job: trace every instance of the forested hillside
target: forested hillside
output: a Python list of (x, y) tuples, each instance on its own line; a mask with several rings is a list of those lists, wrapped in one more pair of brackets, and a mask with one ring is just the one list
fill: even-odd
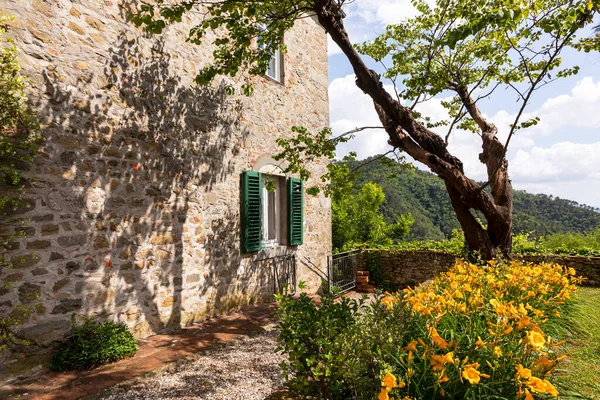
[[(352, 169), (362, 164), (356, 183), (357, 187), (370, 181), (382, 186), (386, 198), (381, 208), (386, 221), (392, 223), (402, 214), (411, 213), (415, 221), (408, 239), (443, 239), (451, 236), (452, 230), (459, 227), (443, 183), (439, 178), (428, 172), (406, 168), (398, 164), (383, 162), (371, 158), (366, 160), (351, 162), (349, 166)], [(544, 236), (559, 232), (589, 232), (600, 226), (600, 214), (599, 210), (567, 200), (542, 194), (531, 194), (517, 189), (514, 194), (514, 234), (531, 232), (534, 237)]]

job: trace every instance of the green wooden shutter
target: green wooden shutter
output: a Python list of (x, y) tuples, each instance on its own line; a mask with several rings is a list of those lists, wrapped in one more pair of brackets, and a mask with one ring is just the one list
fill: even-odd
[(241, 235), (241, 247), (243, 253), (255, 252), (262, 249), (262, 181), (260, 172), (250, 171), (243, 171), (241, 178)]
[(295, 178), (288, 178), (288, 229), (289, 232), (288, 241), (289, 246), (295, 246), (303, 244), (303, 184), (302, 180)]

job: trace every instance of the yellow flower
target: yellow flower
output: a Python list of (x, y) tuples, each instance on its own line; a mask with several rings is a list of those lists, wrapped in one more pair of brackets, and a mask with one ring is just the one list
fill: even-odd
[(462, 376), (465, 380), (469, 381), (470, 384), (478, 384), (480, 381), (480, 372), (475, 368), (479, 368), (479, 364), (477, 363), (473, 363), (475, 364), (470, 364), (463, 369)]
[(381, 304), (385, 306), (386, 308), (386, 310), (391, 310), (397, 301), (394, 297), (390, 296), (387, 296), (381, 299)]
[(525, 389), (525, 399), (523, 400), (534, 400), (534, 398), (533, 397), (529, 391), (530, 390)]
[(495, 346), (493, 350), (494, 355), (498, 358), (502, 356), (502, 350), (499, 348), (501, 347)]
[(392, 374), (391, 373), (387, 373), (384, 377), (383, 381), (382, 386), (384, 386), (388, 389), (390, 389), (396, 387), (397, 385), (396, 377)]
[(530, 345), (535, 348), (538, 349), (542, 348), (545, 345), (546, 341), (541, 333), (535, 331), (531, 331), (527, 333), (527, 339)]
[(546, 386), (543, 381), (542, 379), (535, 377), (530, 377), (529, 380), (525, 382), (525, 384), (536, 391), (540, 393), (545, 393), (546, 391)]
[(389, 390), (387, 388), (383, 388), (379, 394), (378, 396), (378, 400), (389, 400), (389, 398), (388, 394)]
[(532, 374), (530, 369), (526, 368), (525, 368), (520, 364), (519, 363), (516, 367), (517, 371), (516, 378), (517, 380), (522, 378), (523, 379), (530, 379)]
[(558, 392), (554, 386), (548, 381), (545, 379), (543, 379), (543, 381), (546, 393), (550, 394), (550, 395), (555, 397), (558, 396)]

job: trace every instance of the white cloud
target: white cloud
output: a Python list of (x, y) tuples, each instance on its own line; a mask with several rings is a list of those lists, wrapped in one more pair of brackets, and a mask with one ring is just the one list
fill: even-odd
[(525, 183), (555, 182), (559, 180), (563, 182), (598, 178), (600, 173), (600, 142), (589, 144), (581, 144), (569, 142), (558, 142), (547, 148), (535, 147), (528, 152), (519, 150), (516, 155), (511, 161), (512, 175), (514, 180)]
[[(382, 126), (374, 109), (372, 99), (363, 93), (356, 85), (354, 74), (341, 78), (337, 78), (330, 83), (329, 90), (331, 125), (334, 135), (338, 135), (359, 127), (370, 126)], [(385, 152), (389, 149), (386, 133), (382, 130), (366, 130), (356, 134), (355, 139), (338, 147), (338, 156), (342, 157), (353, 151), (357, 151), (360, 159)], [(388, 89), (392, 89), (391, 85)]]

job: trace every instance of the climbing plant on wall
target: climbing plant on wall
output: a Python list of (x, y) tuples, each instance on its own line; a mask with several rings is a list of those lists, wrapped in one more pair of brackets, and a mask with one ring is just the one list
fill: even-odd
[[(33, 160), (36, 145), (41, 139), (39, 123), (27, 104), (26, 98), (27, 78), (20, 74), (21, 69), (17, 57), (18, 51), (11, 39), (6, 37), (7, 27), (12, 17), (0, 14), (0, 223), (12, 220), (10, 225), (19, 226), (27, 223), (25, 219), (15, 219), (17, 209), (24, 206), (23, 190), (26, 183), (22, 173), (28, 169)], [(14, 344), (24, 343), (13, 332), (15, 327), (38, 307), (34, 298), (25, 305), (16, 305), (9, 302), (10, 305), (0, 310), (0, 352)], [(16, 239), (23, 234), (23, 230), (16, 229), (11, 232), (0, 231), (0, 269), (9, 269), (13, 267), (13, 263), (18, 262), (18, 257), (7, 257), (7, 251), (13, 248)], [(0, 293), (10, 289), (10, 283), (5, 280), (0, 283)]]

